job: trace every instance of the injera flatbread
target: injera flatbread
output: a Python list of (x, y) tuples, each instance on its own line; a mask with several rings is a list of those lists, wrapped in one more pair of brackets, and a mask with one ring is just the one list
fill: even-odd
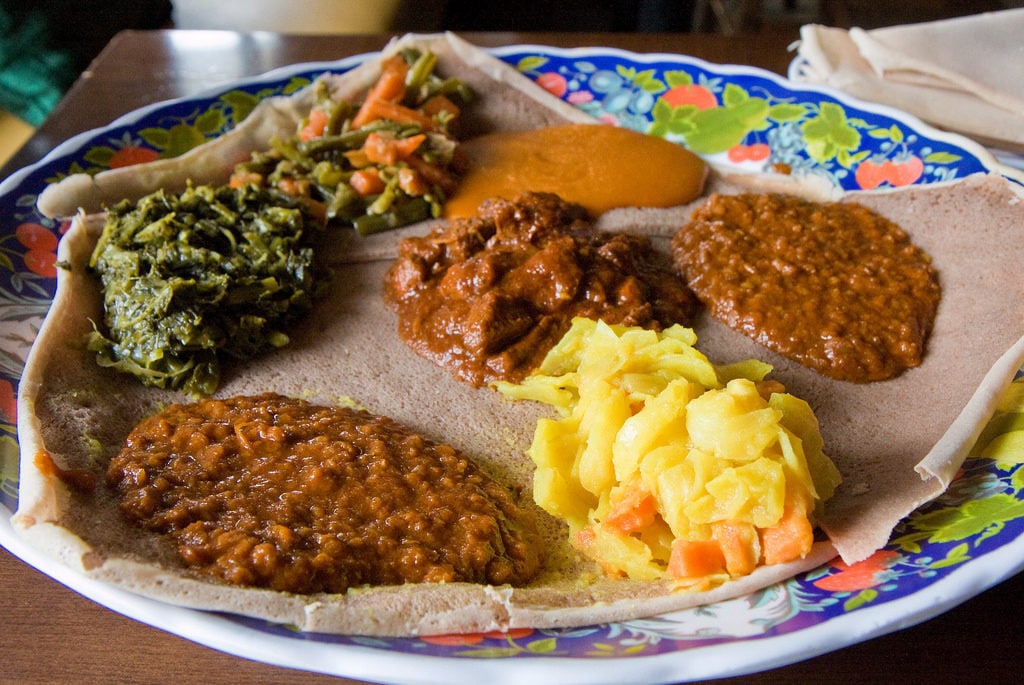
[[(189, 179), (197, 185), (226, 183), (235, 164), (248, 159), (252, 151), (265, 149), (273, 137), (287, 137), (294, 134), (300, 121), (308, 114), (315, 98), (315, 86), (310, 85), (293, 94), (264, 99), (243, 121), (226, 133), (179, 156), (145, 164), (102, 171), (94, 175), (73, 174), (45, 188), (36, 201), (39, 211), (48, 217), (70, 217), (80, 210), (96, 212), (125, 198), (135, 199), (161, 188), (171, 191), (182, 190)], [(422, 35), (408, 34), (390, 42), (381, 52), (382, 59), (409, 46), (432, 51), (437, 57), (436, 74), (455, 75), (481, 96), (459, 115), (458, 136), (465, 139), (497, 130), (514, 131), (570, 122), (597, 123), (593, 118), (543, 90), (511, 66), (451, 33)], [(357, 102), (380, 74), (381, 59), (369, 59), (345, 73), (324, 75), (321, 79), (328, 84), (333, 98)]]
[[(588, 624), (654, 614), (745, 593), (826, 561), (833, 552), (826, 543), (800, 564), (764, 568), (709, 595), (670, 594), (664, 584), (602, 580), (568, 548), (562, 527), (548, 517), (544, 532), (549, 544), (548, 572), (525, 590), (458, 584), (379, 588), (336, 596), (295, 596), (267, 591), (233, 588), (184, 576), (168, 546), (124, 523), (108, 490), (86, 497), (69, 493), (60, 481), (37, 470), (34, 456), (44, 448), (62, 468), (100, 468), (141, 416), (181, 396), (141, 387), (133, 379), (99, 368), (82, 344), (93, 320), (101, 320), (97, 283), (81, 269), (99, 230), (98, 218), (80, 217), (60, 244), (61, 259), (79, 266), (60, 275), (57, 297), (30, 356), (20, 388), (22, 475), (15, 525), (29, 543), (94, 576), (145, 594), (186, 606), (233, 611), (320, 631), (396, 635)], [(828, 380), (782, 359), (707, 318), (697, 321), (698, 345), (716, 364), (754, 356), (776, 364), (774, 376), (811, 403), (820, 419), (827, 448), (846, 480), (828, 507), (824, 526), (848, 562), (863, 558), (884, 544), (899, 519), (944, 489), (1024, 354), (1021, 338), (1024, 298), (1013, 241), (1024, 216), (1019, 190), (998, 176), (980, 175), (957, 183), (856, 196), (901, 224), (934, 257), (945, 292), (925, 363), (891, 382), (862, 386)], [(228, 367), (219, 396), (270, 390), (324, 403), (352, 400), (467, 452), (500, 480), (528, 490), (532, 468), (524, 454), (543, 408), (529, 403), (509, 403), (489, 389), (472, 389), (408, 350), (395, 335), (396, 321), (380, 300), (381, 284), (401, 231), (361, 242), (348, 235), (328, 252), (337, 270), (329, 295), (293, 337), (294, 345), (241, 367)], [(644, 230), (664, 245), (689, 214), (690, 206), (663, 210), (621, 210), (604, 215), (598, 226)], [(712, 175), (711, 189), (727, 192), (780, 183), (796, 191), (794, 180)]]

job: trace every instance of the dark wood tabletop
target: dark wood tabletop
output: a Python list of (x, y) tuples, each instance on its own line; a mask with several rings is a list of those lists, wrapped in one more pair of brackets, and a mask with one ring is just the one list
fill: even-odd
[[(79, 595), (0, 549), (0, 619), (4, 624), (0, 662), (0, 683), (150, 684), (287, 683), (353, 683), (357, 681), (277, 667), (228, 655), (122, 616)], [(388, 36), (292, 36), (167, 30), (151, 32), (128, 31), (118, 34), (82, 75), (28, 143), (0, 171), (0, 179), (37, 160), (71, 135), (103, 125), (136, 108), (293, 63), (335, 59), (381, 49)], [(813, 682), (1000, 683), (1017, 682), (1015, 655), (1024, 621), (1024, 574), (1017, 576), (926, 622), (772, 670), (722, 682), (765, 683)], [(797, 28), (748, 35), (730, 36), (695, 34), (466, 34), (471, 41), (486, 46), (529, 43), (564, 46), (614, 46), (638, 52), (666, 52), (692, 55), (712, 62), (754, 65), (782, 74), (793, 56), (788, 47), (798, 38)], [(808, 649), (816, 654), (828, 648), (819, 644)], [(630, 674), (623, 671), (621, 683), (631, 682)], [(860, 640), (862, 636), (850, 635), (847, 642)]]

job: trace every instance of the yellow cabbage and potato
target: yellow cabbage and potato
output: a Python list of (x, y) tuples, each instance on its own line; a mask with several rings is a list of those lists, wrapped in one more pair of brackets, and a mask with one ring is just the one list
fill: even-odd
[(813, 542), (813, 511), (831, 496), (841, 477), (823, 449), (817, 421), (807, 402), (786, 393), (778, 383), (764, 380), (772, 367), (756, 360), (715, 367), (697, 348), (694, 331), (678, 325), (659, 332), (578, 318), (537, 370), (520, 384), (498, 383), (496, 388), (510, 398), (539, 401), (557, 408), (561, 417), (539, 420), (529, 454), (535, 463), (534, 498), (542, 508), (567, 522), (574, 545), (610, 573), (638, 579), (670, 578), (680, 584), (707, 587), (729, 578), (750, 573), (758, 564), (786, 562), (805, 555)]

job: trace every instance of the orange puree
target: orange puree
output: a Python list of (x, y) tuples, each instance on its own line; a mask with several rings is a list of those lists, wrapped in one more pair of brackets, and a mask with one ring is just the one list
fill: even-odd
[(668, 207), (689, 202), (701, 194), (706, 175), (706, 165), (701, 158), (677, 144), (628, 129), (596, 124), (569, 124), (528, 131), (495, 133), (468, 140), (460, 146), (468, 163), (467, 170), (454, 194), (445, 204), (445, 215), (449, 218), (473, 216), (482, 201), (492, 197), (512, 198), (525, 191), (556, 193), (565, 200), (582, 205), (593, 217), (615, 207)]

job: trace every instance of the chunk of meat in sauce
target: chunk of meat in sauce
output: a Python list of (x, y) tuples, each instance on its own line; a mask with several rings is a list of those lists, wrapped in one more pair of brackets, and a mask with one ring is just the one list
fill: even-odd
[(120, 495), (122, 513), (145, 528), (172, 537), (183, 562), (194, 571), (235, 585), (261, 587), (297, 593), (344, 592), (353, 586), (428, 582), (464, 582), (522, 585), (540, 569), (542, 548), (533, 511), (521, 508), (516, 497), (451, 446), (432, 442), (393, 420), (348, 408), (323, 407), (273, 394), (175, 405), (139, 423), (108, 467), (107, 481)]
[(673, 236), (673, 256), (684, 277), (715, 318), (771, 349), (829, 377), (852, 382), (884, 381), (920, 364), (936, 316), (941, 293), (938, 275), (929, 258), (898, 225), (855, 202), (819, 203), (777, 194), (745, 194), (736, 196), (714, 195), (693, 213), (690, 223)]
[(398, 312), (400, 337), (413, 349), (476, 387), (497, 380), (519, 381), (535, 369), (577, 316), (654, 329), (690, 321), (700, 304), (673, 268), (670, 257), (655, 250), (646, 237), (634, 234), (597, 232), (584, 208), (547, 193), (525, 193), (512, 200), (494, 199), (483, 203), (477, 217), (458, 219), (424, 237), (403, 239), (398, 257), (385, 278), (385, 300)]

